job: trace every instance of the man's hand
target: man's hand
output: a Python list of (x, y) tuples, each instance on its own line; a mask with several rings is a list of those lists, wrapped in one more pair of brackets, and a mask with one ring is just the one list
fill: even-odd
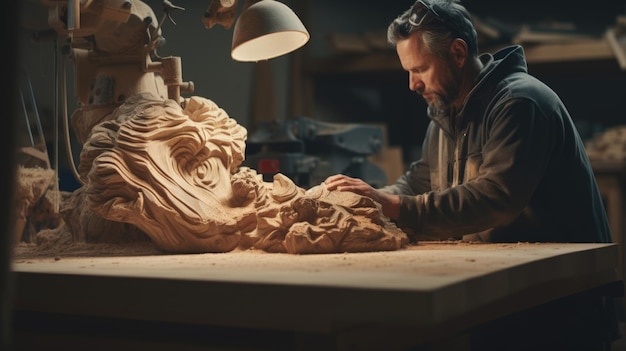
[(328, 177), (324, 182), (324, 183), (328, 190), (345, 191), (352, 192), (362, 196), (368, 197), (376, 201), (381, 204), (383, 213), (392, 220), (397, 220), (399, 216), (400, 202), (400, 196), (384, 193), (374, 188), (363, 180), (357, 178), (353, 178), (340, 174)]

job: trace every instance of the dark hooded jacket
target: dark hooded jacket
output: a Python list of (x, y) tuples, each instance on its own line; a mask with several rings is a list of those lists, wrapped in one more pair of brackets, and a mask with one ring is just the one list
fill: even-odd
[(492, 54), (484, 54), (479, 57), (485, 66), (457, 115), (432, 119), (425, 136), (421, 159), (411, 164), (409, 170), (392, 185), (385, 187), (383, 191), (401, 195), (401, 209), (397, 224), (411, 235), (413, 241), (422, 236), (440, 239), (459, 238), (470, 241), (501, 242), (612, 242), (605, 210), (584, 145), (565, 106), (555, 92), (539, 80), (528, 74), (523, 48), (519, 46), (512, 46)]

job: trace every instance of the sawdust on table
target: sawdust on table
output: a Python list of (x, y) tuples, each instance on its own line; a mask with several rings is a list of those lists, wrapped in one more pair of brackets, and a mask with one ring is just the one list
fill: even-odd
[[(31, 243), (22, 242), (14, 246), (13, 255), (13, 259), (16, 261), (32, 259), (49, 259), (73, 258), (88, 257), (112, 257), (137, 256), (176, 255), (171, 253), (165, 253), (159, 250), (150, 242), (114, 243), (96, 243), (74, 242), (69, 241), (62, 243), (57, 242), (50, 245), (39, 245)], [(428, 241), (426, 242), (419, 242), (400, 250), (414, 249), (418, 246), (427, 246), (427, 250), (447, 249), (451, 246), (483, 246), (487, 243), (479, 243), (455, 241)], [(506, 243), (508, 244), (490, 245), (495, 250), (501, 249), (512, 246), (527, 245), (534, 245), (531, 243)], [(249, 249), (245, 251), (253, 251), (269, 255), (273, 255), (262, 250), (254, 249)], [(234, 250), (231, 252), (239, 252), (242, 250)], [(220, 255), (229, 254), (226, 251)], [(382, 254), (387, 251), (381, 251)]]

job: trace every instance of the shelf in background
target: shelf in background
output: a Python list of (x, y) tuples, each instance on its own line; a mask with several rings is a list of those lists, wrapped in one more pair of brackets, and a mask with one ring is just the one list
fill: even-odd
[[(598, 69), (619, 72), (620, 68), (613, 49), (606, 39), (566, 43), (536, 44), (523, 45), (529, 66), (539, 66), (547, 64), (566, 64), (565, 68), (570, 69), (573, 64), (586, 71), (586, 65), (590, 69)], [(395, 51), (391, 50), (386, 51), (380, 50), (367, 53), (352, 53), (326, 58), (310, 59), (305, 65), (306, 74), (337, 74), (397, 71), (402, 69)], [(481, 50), (485, 52), (493, 52), (502, 47), (494, 47)]]

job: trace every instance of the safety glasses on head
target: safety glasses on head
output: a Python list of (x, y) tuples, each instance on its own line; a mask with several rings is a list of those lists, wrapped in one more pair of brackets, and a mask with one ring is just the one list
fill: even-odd
[(446, 25), (447, 24), (443, 19), (431, 5), (427, 0), (418, 0), (413, 6), (408, 20), (411, 25), (417, 27), (421, 26), (423, 24), (428, 23), (426, 20), (429, 14), (432, 14), (436, 20)]

